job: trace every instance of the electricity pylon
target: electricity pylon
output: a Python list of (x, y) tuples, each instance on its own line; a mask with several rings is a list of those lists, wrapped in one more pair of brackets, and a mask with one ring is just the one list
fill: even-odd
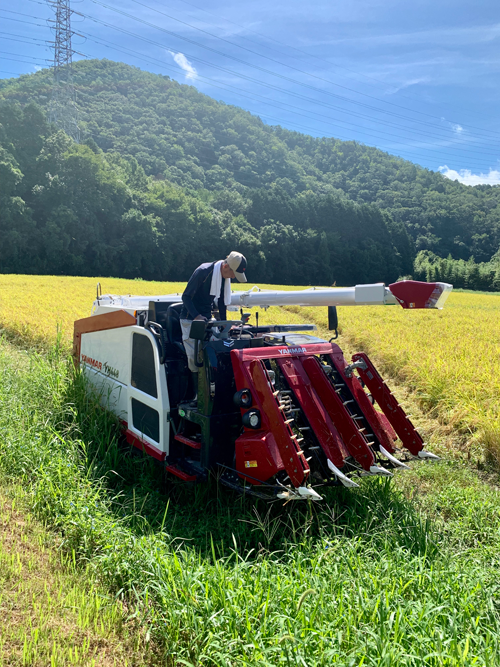
[(51, 43), (54, 49), (54, 58), (53, 71), (54, 77), (52, 89), (52, 94), (49, 111), (49, 120), (67, 133), (74, 141), (79, 142), (80, 138), (80, 133), (78, 125), (78, 117), (75, 92), (72, 75), (72, 57), (75, 52), (72, 48), (71, 38), (75, 34), (71, 29), (71, 19), (72, 11), (70, 5), (70, 0), (47, 0), (55, 14), (55, 19), (48, 20), (54, 33), (54, 39)]

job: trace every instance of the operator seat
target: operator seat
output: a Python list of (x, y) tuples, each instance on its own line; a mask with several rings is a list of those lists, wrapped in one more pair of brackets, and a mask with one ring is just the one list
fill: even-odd
[(180, 322), (180, 314), (183, 307), (183, 302), (170, 305), (166, 312), (165, 323), (165, 327), (169, 343), (173, 345), (184, 355), (186, 354), (182, 339), (182, 332)]

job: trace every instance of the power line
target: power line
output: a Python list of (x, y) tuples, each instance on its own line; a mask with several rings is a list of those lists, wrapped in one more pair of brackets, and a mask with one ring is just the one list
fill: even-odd
[(8, 52), (0, 51), (1, 54), (19, 56), (23, 58), (28, 58), (38, 60), (44, 60), (48, 61), (48, 59), (42, 59), (32, 56), (21, 54)]
[[(404, 118), (405, 116), (367, 105), (352, 99), (319, 89), (291, 78), (245, 61), (235, 56), (229, 55), (174, 32), (148, 22), (104, 3), (99, 0), (89, 0), (92, 2), (139, 22), (167, 33), (190, 43), (195, 44), (223, 56), (264, 72), (302, 86), (310, 88), (318, 92), (341, 99), (350, 103), (364, 106), (375, 110), (380, 113), (384, 113)], [(132, 2), (205, 34), (232, 45), (250, 52), (261, 57), (316, 79), (380, 102), (398, 108), (418, 114), (422, 113), (394, 103), (390, 103), (370, 95), (346, 87), (305, 71), (275, 60), (204, 30), (147, 5), (137, 0), (131, 0)], [(430, 125), (432, 124), (414, 119), (410, 119), (414, 122)], [(494, 134), (500, 136), (500, 133), (493, 131), (485, 131)]]
[(9, 17), (2, 17), (3, 20), (8, 20), (22, 23), (27, 24), (34, 26), (46, 28), (48, 26), (41, 24), (39, 24), (19, 19), (17, 19)]
[[(117, 51), (138, 57), (145, 62), (167, 70), (177, 72), (182, 71), (181, 68), (176, 68), (172, 66), (165, 65), (164, 61), (161, 61), (154, 58), (143, 56), (145, 55), (129, 49), (123, 49), (112, 43), (105, 40), (99, 40), (88, 33), (82, 33), (83, 36), (96, 43), (100, 44)], [(241, 92), (238, 88), (226, 85), (214, 84), (212, 79), (198, 75), (199, 79), (206, 81), (212, 85), (212, 86), (223, 90), (230, 89), (236, 90), (239, 95), (248, 99), (253, 99), (256, 95), (249, 96)], [(310, 132), (316, 132), (311, 128), (302, 126), (292, 123), (286, 123), (302, 129), (306, 129)], [(282, 120), (261, 112), (258, 112), (259, 114), (282, 123)], [(336, 133), (335, 138), (342, 139), (348, 141), (353, 141), (351, 137), (344, 137)], [(414, 155), (405, 151), (405, 155), (409, 155), (421, 161), (421, 156)], [(278, 105), (268, 102), (268, 98), (263, 98), (268, 105), (276, 106)], [(443, 160), (446, 153), (446, 151), (440, 151), (439, 153)], [(386, 149), (378, 147), (378, 150), (385, 152), (388, 150)], [(471, 159), (470, 162), (475, 163)], [(484, 164), (480, 166), (483, 168)], [(152, 62), (154, 60), (157, 62)]]
[(21, 60), (13, 58), (7, 57), (5, 57), (2, 59), (16, 62), (20, 62), (26, 64), (32, 65), (36, 65), (39, 64), (35, 62), (35, 63), (27, 61), (28, 60)]
[[(18, 38), (22, 38), (22, 41), (28, 41), (40, 42), (40, 38), (33, 38), (23, 35), (19, 35), (12, 33), (0, 32), (0, 35), (2, 35), (1, 39), (7, 39), (13, 41), (21, 41), (21, 39), (15, 39)], [(38, 43), (34, 45), (41, 46), (47, 46), (47, 43), (41, 44)]]
[(12, 13), (14, 14), (23, 16), (37, 19), (42, 20), (46, 20), (46, 17), (39, 17), (28, 14), (23, 13), (5, 9), (2, 8), (0, 11), (2, 11), (8, 13)]
[[(300, 94), (287, 91), (274, 85), (263, 82), (243, 74), (235, 73), (231, 70), (200, 59), (187, 53), (187, 55), (193, 60), (204, 64), (224, 72), (227, 72), (238, 77), (271, 89), (277, 91), (311, 102), (316, 105), (320, 105), (338, 110), (338, 108), (327, 103), (312, 99)], [(129, 31), (86, 14), (81, 15), (94, 22), (128, 35), (150, 44), (157, 46), (163, 49), (168, 48), (163, 44), (142, 36), (136, 33)], [(475, 154), (473, 151), (461, 151), (456, 148), (449, 149), (467, 156)], [(406, 142), (407, 138), (393, 133), (390, 137), (394, 137), (393, 141), (397, 141), (398, 137)], [(372, 137), (379, 139), (379, 135), (363, 130), (366, 136)], [(435, 152), (442, 157), (442, 151), (435, 151), (429, 148), (421, 148), (429, 152)], [(475, 153), (481, 156), (486, 152), (488, 153), (490, 149), (486, 149), (482, 153)], [(442, 137), (443, 140), (449, 141), (449, 137)], [(494, 152), (495, 157), (498, 154)], [(342, 123), (345, 121), (337, 121)]]
[(27, 40), (31, 39), (29, 38), (24, 39), (7, 37), (0, 36), (0, 39), (18, 42), (37, 46), (46, 47), (46, 44), (40, 43), (31, 44), (31, 42)]

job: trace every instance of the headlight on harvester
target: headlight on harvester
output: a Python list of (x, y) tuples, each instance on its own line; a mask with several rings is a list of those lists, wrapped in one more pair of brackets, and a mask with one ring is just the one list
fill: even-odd
[(242, 389), (234, 394), (233, 400), (234, 404), (238, 407), (247, 408), (251, 407), (253, 400), (252, 395), (249, 389)]
[(261, 424), (261, 416), (259, 410), (250, 410), (243, 415), (242, 420), (243, 425), (248, 428), (256, 429), (260, 428)]

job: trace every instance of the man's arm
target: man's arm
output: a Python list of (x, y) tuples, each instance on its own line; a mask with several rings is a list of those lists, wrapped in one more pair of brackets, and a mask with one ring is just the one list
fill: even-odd
[(218, 307), (219, 315), (221, 321), (225, 321), (227, 318), (226, 306), (223, 303), (222, 305)]
[(225, 280), (223, 277), (221, 283), (221, 288), (219, 296), (217, 302), (217, 307), (219, 314), (219, 318), (221, 321), (225, 321), (227, 316), (227, 312), (225, 303), (224, 299), (225, 289)]

